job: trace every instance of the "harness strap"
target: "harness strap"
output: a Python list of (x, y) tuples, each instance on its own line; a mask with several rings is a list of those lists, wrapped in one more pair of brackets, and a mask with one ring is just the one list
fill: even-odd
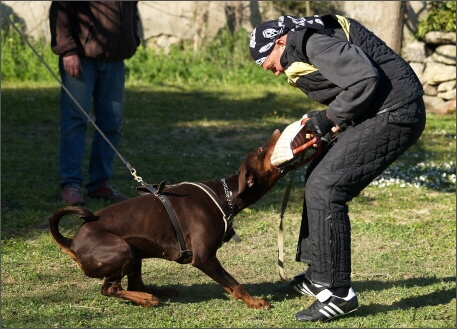
[(198, 187), (208, 194), (208, 195), (214, 202), (222, 213), (224, 218), (225, 226), (225, 232), (227, 229), (227, 219), (228, 215), (223, 206), (220, 200), (214, 192), (209, 187), (202, 183), (196, 182), (185, 182), (181, 184), (186, 184), (193, 185)]
[[(165, 207), (172, 223), (179, 243), (181, 252), (180, 257), (175, 261), (180, 262), (185, 258), (193, 255), (192, 250), (187, 249), (179, 222), (171, 204), (166, 196), (162, 192), (165, 187), (165, 182), (162, 181), (161, 183), (152, 185), (148, 184), (143, 184), (141, 187), (137, 187), (137, 191), (141, 195), (152, 193), (160, 199)], [(223, 218), (225, 226), (225, 232), (223, 240), (219, 247), (221, 247), (224, 242), (228, 242), (232, 238), (237, 242), (241, 242), (241, 240), (232, 227), (233, 223), (233, 217), (234, 215), (224, 210), (224, 206), (216, 194), (209, 187), (202, 183), (196, 182), (184, 182), (178, 185), (185, 184), (189, 184), (200, 188), (210, 197), (217, 206), (223, 215)]]
[(233, 223), (233, 215), (224, 210), (224, 206), (216, 194), (209, 187), (202, 183), (196, 182), (185, 182), (181, 184), (188, 184), (193, 185), (198, 187), (208, 194), (213, 201), (218, 207), (222, 213), (225, 226), (225, 234), (222, 242), (220, 246), (222, 246), (223, 242), (228, 242), (232, 238), (237, 242), (241, 242), (241, 240), (232, 227)]
[(173, 225), (176, 234), (180, 245), (180, 253), (181, 251), (180, 257), (175, 262), (179, 262), (186, 258), (192, 256), (192, 250), (188, 250), (185, 243), (185, 240), (182, 234), (182, 230), (177, 219), (177, 217), (169, 201), (166, 196), (162, 194), (161, 190), (162, 190), (164, 186), (163, 182), (159, 185), (159, 189), (157, 189), (151, 185), (144, 185), (144, 187), (157, 196), (162, 202), (165, 207)]

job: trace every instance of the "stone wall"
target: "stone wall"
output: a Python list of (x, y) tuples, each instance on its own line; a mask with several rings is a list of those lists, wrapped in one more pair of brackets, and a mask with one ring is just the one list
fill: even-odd
[(403, 56), (409, 63), (418, 76), (424, 88), (425, 93), (424, 100), (428, 111), (443, 114), (455, 112), (456, 108), (456, 33), (434, 32), (429, 32), (426, 36), (424, 42), (416, 41), (410, 43), (405, 47)]
[[(264, 20), (276, 19), (280, 16), (274, 9), (271, 1), (139, 1), (138, 5), (141, 22), (141, 36), (147, 45), (168, 49), (173, 44), (178, 43), (183, 40), (195, 40), (204, 36), (210, 38), (216, 34), (219, 29), (227, 24), (228, 9), (240, 5), (243, 13), (241, 25), (249, 32)], [(1, 10), (13, 15), (16, 21), (22, 24), (27, 35), (36, 39), (42, 37), (48, 40), (50, 37), (48, 17), (50, 1), (1, 1), (0, 6)], [(338, 13), (357, 19), (384, 40), (384, 32), (380, 27), (380, 22), (386, 19), (383, 10), (384, 6), (383, 1), (334, 1)], [(403, 45), (411, 41), (412, 30), (417, 26), (417, 19), (426, 13), (426, 1), (405, 1), (405, 22), (403, 32)], [(206, 16), (204, 23), (199, 16)]]

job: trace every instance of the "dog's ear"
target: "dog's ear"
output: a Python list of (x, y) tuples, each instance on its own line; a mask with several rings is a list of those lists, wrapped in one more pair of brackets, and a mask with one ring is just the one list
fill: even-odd
[(238, 192), (237, 196), (244, 192), (247, 188), (249, 188), (253, 186), (255, 181), (254, 171), (250, 168), (246, 166), (242, 166), (242, 168), (240, 168), (238, 180)]

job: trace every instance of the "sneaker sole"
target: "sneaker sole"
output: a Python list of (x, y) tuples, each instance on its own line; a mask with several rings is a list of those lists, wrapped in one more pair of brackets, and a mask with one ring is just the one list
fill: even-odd
[(357, 308), (355, 309), (350, 311), (343, 314), (339, 314), (334, 316), (333, 317), (321, 320), (316, 321), (318, 322), (328, 322), (335, 319), (336, 318), (343, 316), (348, 315), (356, 311), (357, 309)]
[(344, 316), (349, 315), (357, 310), (359, 308), (355, 308), (354, 310), (349, 311), (342, 314), (339, 313), (329, 318), (324, 314), (321, 312), (322, 315), (326, 316), (325, 318), (317, 320), (301, 320), (296, 317), (295, 316), (296, 320), (303, 322), (319, 322), (323, 323), (324, 322), (328, 322), (340, 317)]

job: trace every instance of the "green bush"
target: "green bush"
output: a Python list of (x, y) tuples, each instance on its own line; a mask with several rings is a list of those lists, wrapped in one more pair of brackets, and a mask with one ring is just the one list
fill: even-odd
[[(195, 52), (191, 43), (184, 41), (171, 47), (169, 52), (165, 53), (162, 49), (157, 50), (153, 48), (141, 45), (134, 56), (126, 61), (126, 79), (129, 84), (150, 84), (167, 85), (175, 83), (217, 85), (235, 82), (239, 84), (253, 84), (274, 85), (285, 83), (283, 78), (275, 79), (273, 75), (263, 71), (252, 59), (249, 52), (249, 33), (243, 30), (233, 33), (226, 27), (219, 30), (217, 34), (207, 45), (203, 45)], [(55, 80), (46, 67), (19, 35), (11, 26), (7, 25), (1, 32), (2, 40), (2, 81), (18, 82), (23, 81), (34, 81), (51, 82)], [(31, 44), (58, 77), (58, 57), (53, 53), (49, 44), (44, 38), (38, 40), (28, 39)]]
[(207, 45), (203, 45), (195, 52), (191, 43), (184, 41), (171, 47), (167, 54), (161, 49), (157, 50), (143, 46), (139, 47), (136, 54), (130, 59), (126, 61), (127, 71), (127, 78), (128, 82), (147, 83), (170, 84), (177, 82), (191, 84), (223, 84), (233, 82), (244, 84), (251, 84), (255, 83), (270, 84), (284, 83), (283, 79), (273, 79), (272, 75), (266, 73), (254, 63), (250, 55), (248, 46), (249, 42), (248, 33), (242, 29), (233, 33), (226, 27), (219, 30), (215, 36)]
[(452, 1), (438, 1), (434, 2), (430, 2), (429, 5), (428, 13), (423, 20), (418, 23), (418, 27), (416, 32), (416, 36), (419, 40), (423, 40), (426, 34), (431, 31), (456, 32), (456, 2)]
[[(2, 41), (1, 50), (1, 59), (2, 63), (1, 67), (2, 81), (52, 81), (53, 79), (45, 65), (41, 61), (33, 52), (26, 43), (18, 32), (10, 25), (6, 25), (1, 31), (1, 37)], [(38, 40), (32, 40), (28, 39), (37, 52), (50, 67), (53, 71), (57, 72), (58, 66), (57, 56), (53, 54), (49, 44), (42, 37)], [(22, 30), (21, 24), (17, 24), (18, 29)]]

